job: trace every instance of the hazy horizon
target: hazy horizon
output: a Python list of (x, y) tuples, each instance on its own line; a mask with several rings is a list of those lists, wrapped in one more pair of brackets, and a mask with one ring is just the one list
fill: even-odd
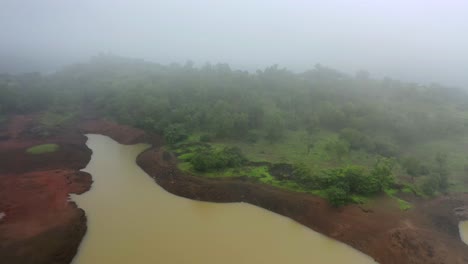
[(52, 71), (65, 65), (88, 60), (92, 56), (102, 53), (107, 53), (165, 64), (193, 60), (198, 66), (207, 63), (228, 63), (235, 69), (254, 70), (276, 64), (298, 72), (313, 68), (317, 63), (351, 74), (359, 70), (367, 70), (375, 77), (389, 77), (406, 81), (426, 83), (436, 82), (468, 88), (468, 78), (465, 74), (468, 64), (468, 38), (461, 35), (468, 30), (468, 2), (456, 1), (345, 1), (181, 1), (131, 1), (101, 0), (67, 1), (49, 0), (43, 1), (3, 0), (0, 12), (0, 31), (3, 36), (0, 46), (0, 72)]

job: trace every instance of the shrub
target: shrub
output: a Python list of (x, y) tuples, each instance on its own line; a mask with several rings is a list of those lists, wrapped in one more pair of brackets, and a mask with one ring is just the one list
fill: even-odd
[(340, 131), (340, 138), (344, 140), (349, 143), (351, 149), (356, 150), (360, 150), (360, 149), (364, 150), (368, 152), (374, 152), (375, 150), (375, 144), (373, 140), (369, 137), (361, 132), (361, 131), (351, 128), (345, 128)]
[(334, 156), (338, 158), (338, 160), (340, 160), (346, 155), (349, 153), (349, 145), (346, 141), (342, 140), (334, 140), (326, 143), (325, 148), (325, 150)]
[(382, 191), (387, 187), (392, 185), (394, 181), (392, 173), (392, 161), (387, 159), (382, 159), (376, 164), (370, 172), (361, 166), (347, 166), (337, 169), (333, 169), (325, 171), (323, 177), (313, 177), (314, 183), (319, 188), (327, 190), (327, 199), (335, 206), (340, 206), (351, 201), (350, 197), (354, 195), (360, 195), (367, 196), (375, 194)]
[(379, 181), (374, 175), (367, 173), (363, 167), (355, 166), (348, 166), (345, 171), (345, 176), (349, 184), (351, 193), (362, 195), (371, 195), (377, 193), (379, 190)]
[(306, 165), (302, 163), (298, 163), (293, 165), (293, 174), (296, 179), (302, 180), (310, 178), (311, 174), (311, 173), (310, 169), (305, 166)]
[(395, 163), (396, 162), (392, 159), (386, 158), (382, 158), (377, 161), (377, 162), (373, 167), (371, 172), (372, 178), (373, 176), (376, 180), (378, 185), (378, 191), (382, 191), (394, 185), (395, 181), (394, 177), (393, 176), (393, 167)]
[(202, 172), (217, 170), (220, 170), (226, 168), (239, 167), (244, 163), (245, 159), (240, 150), (241, 149), (227, 147), (220, 151), (217, 151), (210, 149), (202, 151), (194, 155), (190, 160), (191, 163), (195, 170)]
[(430, 175), (422, 182), (421, 187), (421, 191), (426, 195), (430, 196), (434, 195), (437, 191), (439, 187), (439, 183), (436, 175)]
[(200, 136), (200, 140), (198, 141), (203, 142), (209, 142), (211, 141), (211, 137), (209, 135), (205, 134)]
[(398, 152), (398, 147), (395, 145), (389, 142), (383, 141), (375, 141), (375, 147), (374, 152), (384, 157), (390, 157), (395, 156)]
[(174, 144), (179, 142), (185, 140), (188, 136), (184, 127), (180, 124), (172, 124), (167, 127), (164, 131), (164, 137), (166, 141), (170, 144)]
[(259, 135), (257, 133), (250, 131), (247, 133), (246, 140), (247, 142), (252, 143), (256, 143), (258, 141), (259, 137)]
[(349, 193), (345, 190), (337, 186), (329, 187), (326, 191), (326, 195), (327, 199), (333, 206), (338, 207), (342, 206), (346, 204), (350, 201), (350, 197)]

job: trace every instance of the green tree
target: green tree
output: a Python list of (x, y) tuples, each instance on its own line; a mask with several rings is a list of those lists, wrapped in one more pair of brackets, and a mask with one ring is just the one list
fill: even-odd
[(422, 165), (420, 160), (414, 157), (409, 157), (403, 160), (403, 167), (406, 171), (411, 177), (413, 182), (414, 182), (414, 178), (422, 175), (427, 172), (426, 171), (425, 167)]
[(449, 183), (448, 181), (449, 173), (447, 158), (447, 154), (443, 153), (437, 153), (435, 159), (436, 165), (435, 172), (437, 175), (439, 179), (439, 189), (443, 191), (446, 191), (448, 187)]
[(438, 175), (434, 174), (430, 174), (429, 176), (425, 178), (421, 185), (421, 189), (423, 193), (429, 196), (431, 196), (435, 194), (439, 189), (439, 179)]
[(326, 190), (326, 195), (327, 199), (333, 206), (338, 207), (342, 206), (346, 204), (350, 201), (350, 196), (348, 192), (344, 189), (337, 186), (332, 186)]
[(325, 147), (326, 150), (334, 156), (340, 161), (341, 161), (343, 157), (349, 153), (349, 144), (346, 142), (342, 140), (335, 140), (328, 142)]
[(190, 161), (195, 170), (202, 172), (217, 170), (221, 170), (227, 168), (239, 167), (244, 163), (246, 159), (242, 154), (239, 148), (231, 147), (227, 147), (221, 150), (208, 149), (200, 151), (193, 156)]
[(183, 125), (181, 124), (170, 124), (164, 131), (164, 135), (166, 142), (170, 144), (174, 144), (183, 140), (187, 138), (188, 135)]
[(375, 178), (377, 180), (378, 184), (379, 191), (383, 191), (387, 188), (392, 187), (395, 181), (393, 174), (393, 170), (395, 163), (396, 162), (392, 159), (388, 158), (380, 158), (373, 167), (371, 171), (371, 176)]

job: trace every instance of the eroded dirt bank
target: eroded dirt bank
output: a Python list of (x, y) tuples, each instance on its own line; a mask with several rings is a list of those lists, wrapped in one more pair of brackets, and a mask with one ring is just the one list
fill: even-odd
[[(86, 216), (84, 210), (77, 208), (75, 203), (67, 201), (70, 193), (80, 194), (90, 189), (92, 182), (91, 175), (78, 171), (86, 166), (91, 157), (91, 150), (86, 147), (86, 138), (83, 133), (100, 133), (108, 135), (122, 143), (135, 143), (139, 140), (145, 140), (141, 131), (104, 121), (86, 120), (63, 127), (53, 135), (48, 137), (38, 137), (32, 132), (37, 120), (37, 115), (18, 115), (10, 117), (8, 122), (0, 128), (0, 215), (0, 263), (17, 264), (59, 264), (71, 262), (86, 231)], [(24, 151), (33, 145), (52, 143), (60, 144), (58, 152), (35, 155), (28, 154)]]
[[(458, 237), (458, 220), (467, 216), (468, 197), (464, 195), (442, 197), (429, 201), (416, 201), (413, 209), (406, 212), (400, 211), (394, 201), (384, 198), (365, 208), (353, 205), (338, 209), (332, 208), (322, 199), (308, 195), (290, 192), (240, 179), (213, 180), (186, 175), (177, 170), (175, 157), (159, 149), (162, 141), (158, 136), (148, 137), (140, 130), (100, 120), (86, 120), (62, 129), (57, 135), (47, 138), (35, 138), (28, 131), (34, 120), (35, 116), (15, 116), (0, 132), (0, 211), (6, 214), (0, 221), (0, 256), (3, 263), (70, 263), (86, 230), (86, 214), (67, 200), (69, 193), (81, 193), (89, 189), (92, 181), (90, 175), (77, 171), (87, 165), (92, 153), (85, 145), (86, 137), (82, 133), (96, 133), (106, 135), (123, 144), (149, 142), (156, 146), (138, 156), (137, 162), (156, 182), (171, 193), (193, 199), (217, 202), (247, 202), (289, 217), (317, 231), (344, 242), (364, 252), (383, 264), (398, 263), (468, 263), (468, 248)], [(58, 143), (61, 147), (58, 152), (36, 156), (27, 155), (24, 151), (27, 147), (43, 143)]]
[(138, 157), (137, 162), (157, 183), (168, 191), (177, 195), (198, 200), (218, 202), (247, 202), (289, 217), (315, 230), (348, 244), (372, 257), (381, 264), (412, 263), (441, 264), (468, 263), (468, 247), (462, 243), (458, 235), (458, 220), (454, 209), (468, 203), (467, 196), (443, 197), (430, 201), (422, 202), (413, 209), (406, 212), (401, 211), (393, 200), (383, 197), (366, 208), (353, 205), (339, 209), (331, 208), (323, 199), (305, 194), (295, 193), (240, 179), (228, 179), (224, 180), (206, 179), (184, 174), (177, 170), (175, 157), (169, 153), (161, 150), (156, 147), (143, 153)]
[[(86, 138), (76, 129), (64, 128), (57, 135), (46, 138), (36, 138), (29, 131), (35, 125), (35, 115), (25, 116), (12, 116), (7, 125), (1, 128), (0, 153), (0, 212), (4, 212), (4, 217), (0, 221), (0, 263), (69, 263), (75, 254), (81, 240), (86, 231), (86, 217), (84, 211), (77, 208), (74, 203), (67, 202), (69, 193), (81, 193), (87, 191), (90, 187), (92, 182), (90, 174), (77, 171), (86, 166), (91, 156), (91, 151), (85, 146)], [(60, 148), (57, 152), (37, 155), (26, 154), (25, 150), (29, 147), (46, 143), (54, 143), (59, 144)]]

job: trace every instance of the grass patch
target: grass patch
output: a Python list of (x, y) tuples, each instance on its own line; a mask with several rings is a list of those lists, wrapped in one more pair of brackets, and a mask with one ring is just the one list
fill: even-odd
[(29, 148), (25, 151), (29, 154), (37, 155), (38, 154), (50, 153), (55, 152), (59, 149), (59, 145), (55, 144), (44, 144), (40, 145), (37, 145)]
[(267, 166), (246, 166), (238, 168), (229, 168), (222, 170), (215, 171), (209, 172), (197, 172), (193, 170), (192, 165), (188, 162), (184, 162), (178, 167), (183, 170), (188, 171), (194, 174), (206, 177), (214, 178), (221, 177), (244, 177), (253, 178), (265, 183), (273, 180), (273, 178), (270, 174)]
[(410, 203), (404, 200), (397, 198), (396, 197), (400, 210), (401, 210), (405, 211), (410, 209), (413, 206)]
[(42, 114), (38, 121), (38, 125), (32, 128), (31, 132), (38, 136), (43, 137), (47, 137), (58, 132), (59, 129), (68, 124), (74, 119), (75, 113), (72, 112), (68, 113), (47, 112)]
[(351, 194), (351, 200), (353, 203), (360, 204), (364, 204), (368, 202), (369, 200), (369, 198), (359, 195), (357, 195), (353, 194), (352, 196)]
[(331, 142), (337, 141), (339, 137), (337, 133), (324, 130), (319, 131), (313, 134), (309, 134), (305, 130), (289, 131), (285, 131), (285, 136), (280, 140), (272, 142), (261, 138), (254, 142), (249, 142), (237, 140), (219, 140), (213, 142), (224, 146), (239, 147), (248, 160), (261, 162), (264, 161), (274, 163), (302, 164), (312, 171), (317, 171), (322, 169), (333, 168), (351, 164), (368, 166), (374, 164), (376, 160), (376, 155), (372, 155), (361, 151), (351, 151), (340, 158), (336, 157), (334, 154), (327, 150), (327, 145)]
[(183, 154), (177, 157), (181, 160), (185, 160), (183, 161), (189, 160), (196, 154), (194, 153), (187, 153)]
[(311, 190), (313, 191), (309, 191), (308, 193), (318, 196), (325, 199), (327, 198), (327, 195), (326, 190)]
[(394, 197), (394, 195), (399, 191), (395, 189), (385, 189), (384, 192), (388, 195), (392, 197)]
[(413, 189), (411, 187), (407, 186), (405, 186), (402, 190), (403, 193), (413, 193)]
[(411, 193), (416, 195), (420, 197), (426, 198), (428, 196), (422, 192), (415, 184), (405, 184), (403, 189), (402, 190), (403, 193)]
[(260, 178), (269, 179), (273, 180), (273, 178), (271, 174), (270, 174), (267, 166), (259, 166), (257, 167), (252, 167), (252, 170), (251, 168), (250, 173), (251, 177)]
[[(351, 164), (371, 165), (375, 163), (376, 157), (361, 151), (352, 151), (339, 159), (327, 149), (327, 144), (338, 141), (338, 134), (325, 131), (319, 132), (315, 135), (310, 135), (304, 131), (298, 131), (288, 131), (283, 139), (272, 143), (261, 139), (249, 143), (237, 140), (215, 140), (208, 142), (199, 142), (200, 134), (192, 135), (180, 142), (171, 146), (170, 150), (177, 154), (179, 161), (178, 168), (183, 171), (203, 177), (211, 178), (234, 177), (244, 177), (262, 183), (288, 190), (316, 195), (327, 198), (326, 191), (320, 189), (316, 186), (310, 187), (297, 179), (279, 178), (273, 177), (269, 171), (269, 164), (257, 165), (251, 162), (247, 162), (231, 167), (224, 168), (220, 167), (208, 170), (201, 170), (195, 167), (194, 160), (198, 154), (204, 151), (218, 152), (230, 147), (238, 147), (248, 161), (265, 161), (271, 164), (277, 163), (302, 164), (313, 175), (327, 169), (334, 168)], [(363, 204), (368, 202), (370, 198), (359, 195), (353, 195), (348, 198), (352, 203)], [(390, 189), (386, 193), (392, 196), (399, 191)], [(303, 142), (311, 142), (309, 146)]]
[(395, 196), (398, 191), (399, 190), (393, 189), (386, 189), (384, 190), (387, 195), (396, 200), (400, 209), (400, 210), (405, 211), (411, 209), (412, 207), (411, 203), (408, 202)]
[[(186, 145), (182, 150), (182, 148), (176, 149), (182, 154), (178, 157), (180, 161), (178, 164), (178, 168), (182, 171), (188, 172), (192, 174), (204, 177), (211, 178), (234, 177), (246, 177), (259, 182), (280, 188), (300, 192), (306, 192), (308, 191), (295, 182), (286, 180), (281, 181), (273, 177), (270, 173), (268, 165), (256, 166), (248, 165), (244, 166), (213, 171), (201, 172), (195, 170), (189, 160), (195, 155), (196, 147)], [(211, 147), (217, 149), (225, 148), (223, 144), (212, 144)]]
[(179, 162), (177, 165), (180, 170), (186, 172), (191, 172), (192, 168), (192, 166), (190, 162)]

